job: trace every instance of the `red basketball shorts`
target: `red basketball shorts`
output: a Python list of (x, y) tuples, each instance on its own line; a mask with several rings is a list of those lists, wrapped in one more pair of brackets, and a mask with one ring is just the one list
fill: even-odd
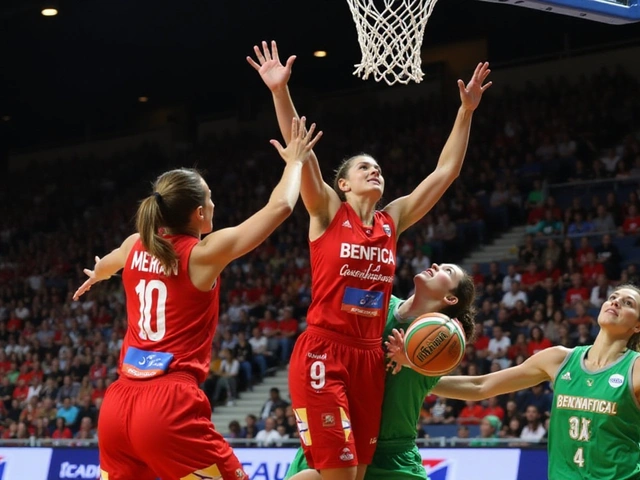
[(311, 325), (296, 341), (289, 369), (289, 388), (302, 444), (309, 467), (320, 470), (370, 464), (375, 451), (380, 422), (384, 389), (385, 363), (380, 339), (368, 340), (350, 338)]
[(177, 371), (152, 380), (143, 381), (121, 378), (108, 388), (99, 416), (98, 432), (102, 480), (154, 480), (158, 478), (169, 480), (215, 479), (220, 477), (226, 480), (247, 480), (248, 476), (244, 472), (240, 463), (229, 445), (215, 429), (211, 421), (211, 408), (206, 396), (199, 388), (194, 377)]

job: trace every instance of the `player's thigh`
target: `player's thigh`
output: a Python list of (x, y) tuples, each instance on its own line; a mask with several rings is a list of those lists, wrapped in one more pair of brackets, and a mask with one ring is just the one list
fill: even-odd
[(390, 479), (399, 480), (427, 480), (426, 471), (422, 464), (422, 459), (417, 448), (413, 448), (405, 452), (391, 453), (377, 451), (371, 463), (368, 467), (364, 479), (367, 480), (386, 480)]
[(178, 384), (171, 388), (165, 388), (140, 399), (136, 407), (136, 421), (130, 430), (131, 440), (142, 458), (162, 479), (190, 479), (215, 478), (219, 476), (241, 480), (247, 478), (238, 459), (225, 439), (215, 430), (211, 420), (211, 412), (210, 405), (204, 393), (194, 384)]
[(350, 377), (347, 366), (350, 358), (348, 348), (325, 339), (311, 336), (303, 336), (296, 348), (289, 371), (289, 381), (292, 404), (295, 413), (301, 440), (309, 466), (315, 469), (324, 469), (345, 468), (357, 465), (357, 456), (354, 448), (347, 392)]
[(117, 382), (111, 386), (104, 399), (99, 416), (98, 427), (100, 434), (98, 438), (101, 474), (101, 480), (128, 480), (134, 478), (138, 480), (154, 480), (158, 477), (145, 462), (135, 455), (133, 448), (128, 439), (128, 422), (136, 394), (126, 387)]
[(385, 370), (384, 357), (381, 350), (369, 350), (361, 352), (356, 362), (349, 366), (352, 380), (349, 386), (348, 395), (352, 426), (355, 437), (355, 441), (358, 457), (361, 464), (369, 464), (375, 452), (381, 417), (385, 382)]

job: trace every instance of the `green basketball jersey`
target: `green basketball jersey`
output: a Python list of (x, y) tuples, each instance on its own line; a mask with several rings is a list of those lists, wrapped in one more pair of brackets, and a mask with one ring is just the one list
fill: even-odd
[(556, 480), (615, 480), (640, 479), (640, 407), (633, 392), (632, 379), (633, 364), (640, 354), (629, 350), (614, 363), (600, 370), (591, 372), (586, 369), (584, 360), (590, 346), (575, 347), (562, 364), (554, 381), (554, 401), (552, 409), (549, 437), (549, 480)]
[[(440, 377), (426, 377), (408, 368), (403, 368), (397, 375), (387, 374), (386, 376), (381, 425), (378, 440), (378, 446), (386, 440), (410, 439), (415, 440), (417, 431), (416, 427), (424, 399), (432, 388), (436, 385)], [(397, 317), (397, 310), (403, 301), (392, 295), (389, 305), (388, 316), (383, 336), (384, 341), (394, 328), (407, 328), (410, 323), (401, 323)]]

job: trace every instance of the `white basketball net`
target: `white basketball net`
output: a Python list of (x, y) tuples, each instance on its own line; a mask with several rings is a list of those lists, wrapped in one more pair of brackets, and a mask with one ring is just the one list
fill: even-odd
[(362, 56), (361, 63), (356, 65), (355, 74), (366, 80), (372, 73), (376, 82), (383, 80), (390, 85), (397, 83), (407, 84), (411, 81), (418, 83), (422, 80), (424, 75), (421, 69), (421, 46), (423, 41), (425, 28), (437, 0), (347, 0), (356, 25)]

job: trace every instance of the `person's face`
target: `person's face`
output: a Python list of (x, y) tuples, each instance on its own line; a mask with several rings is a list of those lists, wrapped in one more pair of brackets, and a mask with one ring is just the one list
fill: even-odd
[(204, 206), (198, 207), (196, 214), (199, 222), (200, 232), (204, 234), (209, 233), (213, 230), (213, 218), (215, 206), (212, 200), (211, 195), (211, 191), (207, 183), (202, 178), (201, 182), (205, 193), (205, 202)]
[(599, 314), (598, 321), (601, 327), (606, 327), (613, 331), (630, 336), (636, 333), (640, 332), (640, 324), (639, 320), (640, 314), (640, 294), (635, 290), (628, 288), (622, 288), (612, 293), (602, 306)]
[(456, 304), (457, 298), (449, 293), (456, 288), (464, 276), (464, 272), (457, 265), (451, 264), (437, 264), (433, 263), (431, 267), (424, 271), (417, 274), (414, 278), (415, 291), (416, 297), (426, 296), (431, 299), (446, 299), (448, 304)]
[(347, 173), (346, 178), (340, 179), (338, 183), (340, 189), (346, 193), (351, 192), (357, 195), (364, 195), (373, 193), (377, 196), (380, 197), (384, 191), (385, 182), (381, 172), (381, 169), (377, 162), (370, 156), (363, 155), (356, 157), (352, 160)]

